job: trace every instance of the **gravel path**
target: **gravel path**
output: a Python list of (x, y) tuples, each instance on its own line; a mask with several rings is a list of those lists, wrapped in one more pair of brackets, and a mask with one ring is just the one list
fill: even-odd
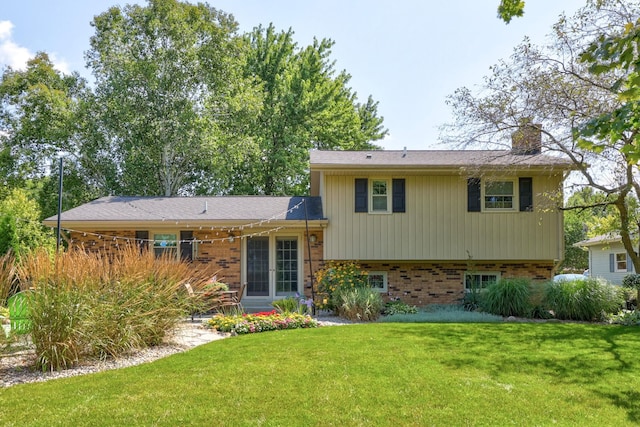
[[(22, 383), (40, 382), (58, 378), (68, 377), (127, 367), (149, 362), (177, 353), (182, 352), (200, 345), (228, 337), (230, 334), (221, 333), (205, 328), (198, 322), (183, 322), (163, 345), (143, 350), (122, 358), (103, 361), (99, 360), (89, 360), (76, 367), (58, 372), (42, 372), (34, 370), (35, 356), (32, 350), (27, 350), (13, 353), (9, 356), (0, 355), (0, 388), (7, 387)], [(326, 317), (320, 315), (317, 319), (321, 326), (335, 326), (353, 323), (349, 321), (332, 316)]]

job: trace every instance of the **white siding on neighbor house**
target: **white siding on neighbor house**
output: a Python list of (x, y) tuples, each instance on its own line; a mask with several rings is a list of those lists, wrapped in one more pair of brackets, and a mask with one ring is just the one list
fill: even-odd
[(406, 179), (406, 212), (386, 214), (355, 213), (355, 178), (373, 178), (378, 175), (338, 175), (324, 174), (324, 187), (322, 191), (325, 214), (329, 221), (325, 243), (325, 259), (385, 260), (467, 260), (470, 254), (475, 260), (552, 260), (561, 258), (563, 251), (562, 226), (562, 214), (550, 208), (551, 203), (543, 194), (557, 191), (560, 187), (561, 177), (533, 176), (534, 204), (535, 212), (467, 212), (467, 178), (459, 175), (388, 175), (381, 172), (380, 176)]
[(611, 272), (610, 261), (611, 254), (622, 253), (626, 253), (623, 245), (620, 241), (606, 244), (593, 246), (589, 247), (589, 272), (591, 277), (602, 278), (614, 284), (621, 284), (624, 277), (628, 274), (634, 272), (633, 265), (630, 266), (631, 272), (626, 271), (618, 272)]

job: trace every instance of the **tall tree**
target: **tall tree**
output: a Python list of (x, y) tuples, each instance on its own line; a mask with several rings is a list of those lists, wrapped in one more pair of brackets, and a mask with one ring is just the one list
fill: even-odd
[(38, 205), (34, 199), (27, 190), (14, 188), (4, 200), (0, 201), (0, 256), (10, 251), (18, 257), (30, 250), (41, 248), (53, 249), (55, 246), (55, 239), (50, 231), (44, 229), (40, 222), (41, 218)]
[(259, 27), (245, 37), (245, 41), (249, 47), (244, 76), (253, 80), (255, 88), (260, 92), (261, 106), (258, 114), (247, 130), (243, 163), (234, 165), (232, 174), (235, 178), (229, 192), (278, 195), (283, 194), (304, 194), (308, 187), (308, 151), (313, 148), (324, 149), (366, 149), (375, 147), (371, 142), (383, 138), (388, 132), (382, 126), (382, 118), (377, 116), (377, 103), (371, 99), (364, 105), (358, 104), (355, 93), (347, 86), (351, 77), (345, 72), (336, 72), (330, 57), (333, 41), (323, 39), (301, 48), (293, 41), (293, 30), (278, 32), (272, 24), (268, 28)]
[(128, 5), (123, 8), (113, 7), (94, 19), (95, 34), (91, 39), (91, 47), (86, 56), (88, 65), (96, 79), (95, 95), (90, 104), (89, 113), (99, 120), (89, 131), (87, 149), (91, 151), (114, 187), (112, 191), (120, 194), (157, 195), (191, 194), (204, 174), (215, 174), (215, 161), (221, 140), (218, 128), (220, 122), (229, 116), (230, 99), (241, 76), (236, 72), (237, 44), (235, 38), (237, 25), (232, 17), (205, 4), (192, 5), (174, 0), (149, 0), (147, 6)]
[(38, 53), (35, 57), (29, 60), (25, 70), (15, 70), (10, 67), (5, 70), (0, 81), (0, 167), (2, 171), (0, 178), (7, 187), (21, 186), (25, 181), (40, 178), (48, 174), (52, 159), (63, 152), (76, 152), (78, 148), (75, 129), (75, 115), (80, 96), (85, 89), (85, 82), (76, 74), (64, 75), (53, 68), (53, 64), (46, 53)]
[(633, 223), (631, 193), (640, 194), (638, 167), (638, 109), (633, 97), (637, 83), (638, 39), (637, 35), (640, 4), (636, 1), (608, 0), (589, 0), (586, 5), (571, 18), (561, 17), (553, 29), (552, 42), (545, 46), (534, 46), (527, 40), (516, 48), (510, 60), (501, 62), (492, 68), (492, 75), (486, 79), (479, 96), (466, 89), (459, 89), (448, 100), (456, 116), (456, 122), (448, 136), (464, 139), (467, 143), (484, 143), (506, 145), (509, 137), (521, 124), (524, 117), (542, 125), (544, 146), (548, 153), (561, 153), (573, 161), (579, 173), (572, 182), (590, 186), (604, 194), (608, 204), (615, 207), (620, 226), (618, 230), (637, 271), (640, 271), (640, 257), (632, 242), (632, 234), (640, 232), (640, 224)]

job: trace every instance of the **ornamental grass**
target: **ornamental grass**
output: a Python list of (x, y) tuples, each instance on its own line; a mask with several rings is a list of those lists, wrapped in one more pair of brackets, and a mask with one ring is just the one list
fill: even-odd
[(186, 314), (189, 300), (183, 285), (187, 280), (196, 287), (203, 286), (212, 274), (207, 267), (196, 272), (189, 264), (167, 256), (157, 259), (151, 251), (141, 252), (137, 245), (122, 246), (116, 255), (107, 256), (76, 250), (61, 253), (55, 256), (43, 250), (23, 256), (16, 269), (21, 288), (28, 292), (30, 305), (31, 336), (37, 355), (37, 368), (43, 370), (59, 370), (73, 366), (83, 359), (117, 357), (131, 351), (159, 344)]

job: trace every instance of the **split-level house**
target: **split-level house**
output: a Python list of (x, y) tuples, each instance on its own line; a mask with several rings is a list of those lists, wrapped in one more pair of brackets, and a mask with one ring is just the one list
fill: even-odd
[[(214, 263), (219, 271), (218, 277), (237, 290), (246, 283), (243, 304), (264, 303), (296, 293), (310, 294), (312, 273), (329, 260), (358, 262), (367, 271), (371, 285), (387, 297), (400, 298), (411, 304), (456, 303), (473, 286), (483, 287), (503, 277), (525, 277), (540, 281), (549, 280), (564, 253), (562, 213), (555, 206), (561, 199), (563, 179), (571, 167), (570, 161), (540, 153), (540, 130), (518, 140), (512, 150), (382, 151), (310, 151), (310, 197), (231, 196), (211, 197), (105, 197), (61, 213), (61, 226), (67, 233), (71, 246), (108, 252), (117, 250), (123, 244), (134, 242), (160, 253), (171, 252), (195, 265)], [(44, 222), (54, 228), (57, 218), (52, 216)]]

